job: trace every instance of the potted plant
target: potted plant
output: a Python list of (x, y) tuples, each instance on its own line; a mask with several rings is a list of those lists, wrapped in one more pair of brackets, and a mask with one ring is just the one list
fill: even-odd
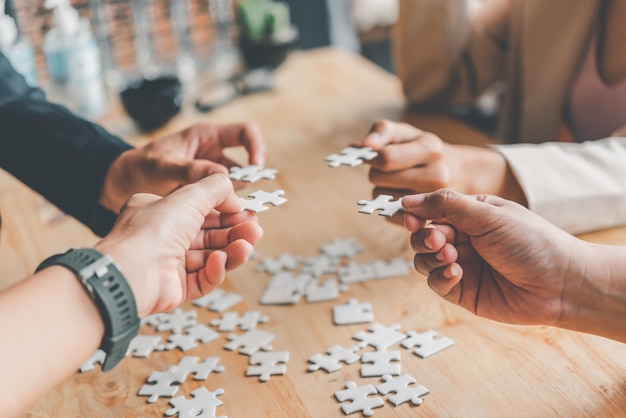
[(268, 66), (275, 68), (284, 61), (289, 51), (298, 41), (298, 29), (291, 24), (289, 7), (286, 3), (270, 0), (240, 0), (237, 5), (237, 14), (240, 30), (239, 44), (243, 58), (249, 68), (254, 68)]

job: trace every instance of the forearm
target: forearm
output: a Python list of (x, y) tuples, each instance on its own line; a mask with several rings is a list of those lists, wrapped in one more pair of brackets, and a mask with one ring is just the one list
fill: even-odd
[(614, 137), (580, 144), (559, 143), (506, 145), (494, 147), (505, 157), (528, 200), (528, 208), (569, 233), (576, 234), (626, 224), (626, 138)]
[(563, 296), (563, 313), (561, 319), (557, 325), (561, 327), (602, 336), (626, 343), (626, 247), (592, 244), (577, 240), (577, 252), (572, 263), (573, 267), (568, 275)]
[[(3, 414), (15, 416), (24, 411), (48, 391), (75, 373), (80, 364), (96, 351), (101, 341), (104, 331), (104, 326), (95, 305), (79, 281), (71, 271), (59, 266), (53, 266), (42, 271), (8, 289), (0, 294), (0, 335), (4, 336), (2, 343), (2, 355), (0, 359), (0, 392), (11, 396), (5, 396), (3, 402)], [(32, 378), (39, 375), (44, 378)]]

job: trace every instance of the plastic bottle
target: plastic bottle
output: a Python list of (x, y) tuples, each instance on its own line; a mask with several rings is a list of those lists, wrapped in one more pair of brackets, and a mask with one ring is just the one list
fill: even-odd
[(42, 46), (50, 79), (50, 94), (53, 100), (60, 101), (80, 115), (87, 118), (94, 119), (103, 115), (106, 109), (107, 103), (99, 51), (88, 20), (80, 18), (77, 11), (71, 7), (69, 0), (46, 0), (46, 7), (53, 10), (53, 27), (46, 35)]
[(0, 0), (0, 49), (4, 55), (8, 58), (15, 70), (22, 74), (29, 85), (36, 86), (38, 82), (34, 50), (32, 45), (25, 37), (20, 36), (14, 19), (5, 13), (5, 0)]

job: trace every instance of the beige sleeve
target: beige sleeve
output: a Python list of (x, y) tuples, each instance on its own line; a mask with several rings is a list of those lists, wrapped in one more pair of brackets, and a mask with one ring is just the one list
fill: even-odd
[(626, 224), (626, 137), (612, 137), (578, 144), (566, 143), (524, 144), (494, 146), (507, 160), (526, 195), (531, 210), (568, 232), (577, 234)]
[(505, 65), (508, 0), (488, 0), (474, 13), (470, 11), (468, 0), (400, 0), (399, 17), (393, 34), (393, 49), (395, 69), (403, 84), (404, 92), (411, 103), (419, 105), (440, 106), (470, 103), (496, 81), (502, 79)]

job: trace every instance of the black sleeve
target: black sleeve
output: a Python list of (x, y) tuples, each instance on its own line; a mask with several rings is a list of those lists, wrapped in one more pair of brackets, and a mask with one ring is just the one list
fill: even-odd
[(39, 89), (29, 87), (21, 75), (14, 70), (4, 55), (0, 54), (0, 166), (64, 211), (86, 225), (95, 233), (101, 236), (109, 232), (117, 216), (99, 204), (99, 197), (108, 168), (119, 155), (132, 147), (102, 128), (75, 115), (63, 107), (46, 101), (44, 93)]

